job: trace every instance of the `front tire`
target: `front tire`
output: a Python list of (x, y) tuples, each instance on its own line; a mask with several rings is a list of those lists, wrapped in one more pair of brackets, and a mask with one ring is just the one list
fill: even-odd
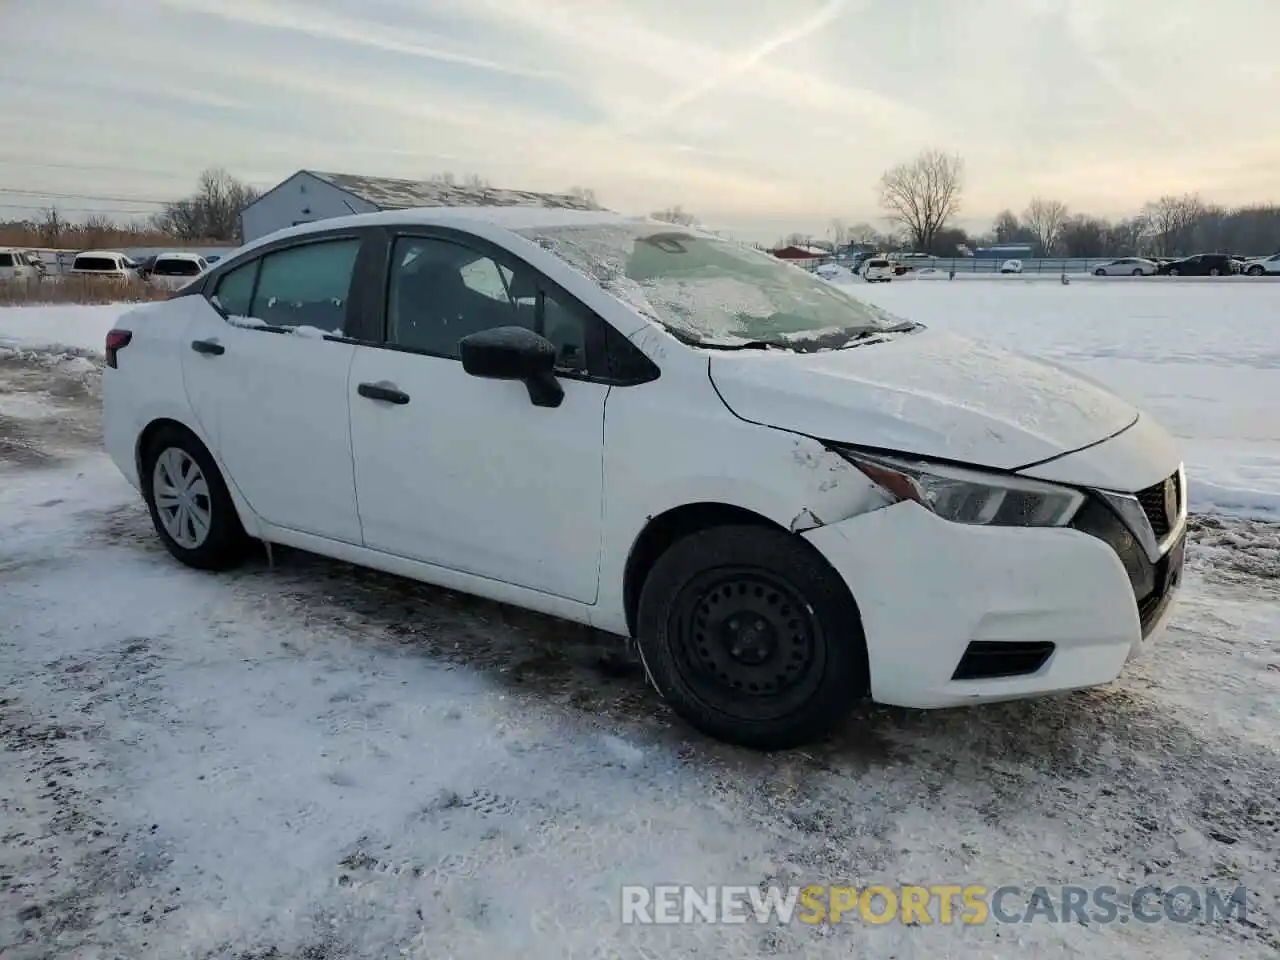
[(1264, 272), (1263, 267), (1255, 265), (1251, 267), (1247, 270), (1247, 275), (1252, 276), (1262, 276)]
[(1107, 275), (1106, 269), (1100, 267), (1094, 270), (1094, 276), (1103, 277)]
[(784, 749), (817, 740), (839, 723), (869, 686), (865, 642), (857, 608), (843, 581), (808, 544), (781, 530), (751, 526), (723, 526), (695, 533), (675, 543), (655, 563), (640, 594), (637, 639), (649, 676), (676, 713), (700, 731), (723, 741), (761, 750)]
[(142, 458), (141, 478), (144, 496), (157, 534), (170, 554), (186, 565), (197, 569), (219, 571), (237, 567), (245, 558), (249, 543), (228, 490), (212, 457), (201, 442), (190, 432), (175, 426), (163, 426), (152, 437)]
[(1218, 268), (1211, 268), (1209, 272), (1209, 276), (1215, 277), (1219, 276), (1221, 272)]
[(1135, 268), (1131, 273), (1132, 276), (1138, 277), (1143, 276), (1143, 270), (1140, 268)]

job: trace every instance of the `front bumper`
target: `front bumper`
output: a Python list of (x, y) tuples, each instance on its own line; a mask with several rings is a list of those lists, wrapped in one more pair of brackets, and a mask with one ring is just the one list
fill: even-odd
[[(1066, 528), (1020, 528), (965, 525), (942, 520), (913, 502), (903, 502), (804, 533), (847, 582), (859, 607), (867, 643), (872, 697), (879, 702), (910, 707), (931, 708), (1019, 698), (1104, 684), (1116, 678), (1128, 660), (1165, 627), (1180, 583), (1181, 539), (1152, 570), (1161, 590), (1154, 608), (1140, 612), (1135, 581), (1117, 549), (1095, 531)], [(989, 676), (973, 664), (1004, 650), (1019, 675)]]

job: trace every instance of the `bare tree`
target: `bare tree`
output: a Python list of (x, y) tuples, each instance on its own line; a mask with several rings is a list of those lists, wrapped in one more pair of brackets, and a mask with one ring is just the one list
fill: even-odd
[(569, 195), (590, 208), (594, 210), (602, 209), (594, 189), (589, 187), (577, 186), (575, 185), (568, 190)]
[(236, 179), (222, 168), (211, 168), (200, 175), (196, 192), (188, 197), (166, 205), (161, 212), (152, 218), (152, 226), (166, 234), (184, 240), (202, 240), (239, 241), (241, 234), (241, 211), (261, 195), (258, 190)]
[(1147, 205), (1145, 209), (1157, 251), (1162, 255), (1176, 255), (1188, 252), (1193, 238), (1194, 231), (1204, 213), (1204, 204), (1197, 194), (1185, 194), (1181, 196), (1166, 195)]
[(873, 225), (863, 222), (859, 222), (846, 229), (846, 241), (867, 246), (880, 246), (883, 242), (883, 238)]
[(1028, 228), (1033, 234), (1043, 256), (1051, 256), (1056, 248), (1069, 215), (1068, 207), (1060, 201), (1037, 197), (1032, 199), (1023, 215), (1023, 220)]
[(890, 169), (883, 174), (880, 184), (880, 202), (891, 222), (898, 224), (908, 232), (916, 248), (923, 252), (930, 252), (938, 232), (958, 211), (962, 192), (963, 160), (957, 155), (949, 155), (938, 150), (925, 150), (913, 160)]
[(1063, 225), (1059, 235), (1059, 240), (1065, 256), (1075, 258), (1093, 258), (1107, 256), (1110, 241), (1111, 227), (1105, 220), (1084, 215), (1078, 215), (1068, 219)]
[(997, 215), (992, 228), (994, 239), (997, 244), (1010, 244), (1022, 242), (1026, 230), (1012, 210), (1005, 209)]
[(40, 241), (46, 247), (55, 248), (60, 246), (60, 242), (67, 225), (57, 210), (56, 205), (45, 210), (41, 221), (38, 226)]
[(106, 214), (94, 213), (85, 219), (82, 230), (82, 234), (87, 242), (94, 245), (105, 243), (108, 236), (119, 231), (117, 227)]
[(651, 218), (657, 220), (685, 226), (694, 226), (698, 224), (698, 218), (685, 210), (678, 204), (672, 207), (650, 213)]

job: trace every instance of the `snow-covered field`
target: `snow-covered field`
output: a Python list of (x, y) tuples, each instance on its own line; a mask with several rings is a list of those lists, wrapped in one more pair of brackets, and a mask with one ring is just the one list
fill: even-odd
[[(705, 741), (672, 720), (623, 650), (584, 629), (287, 550), (226, 576), (181, 569), (158, 545), (136, 495), (97, 450), (98, 380), (93, 360), (116, 308), (0, 309), (0, 957), (304, 960), (348, 958), (673, 958), (727, 956), (992, 958), (1029, 950), (1037, 957), (1274, 957), (1280, 944), (1280, 846), (1276, 802), (1280, 757), (1280, 527), (1260, 521), (1280, 498), (1280, 417), (1266, 415), (1280, 395), (1280, 285), (1244, 287), (1001, 283), (895, 283), (854, 289), (897, 312), (1056, 358), (1131, 394), (1185, 439), (1196, 507), (1189, 581), (1170, 632), (1112, 687), (1031, 702), (929, 713), (864, 707), (836, 739), (813, 750), (763, 757)], [(622, 883), (768, 883), (1084, 885), (1248, 887), (1247, 922), (884, 926), (620, 925)]]

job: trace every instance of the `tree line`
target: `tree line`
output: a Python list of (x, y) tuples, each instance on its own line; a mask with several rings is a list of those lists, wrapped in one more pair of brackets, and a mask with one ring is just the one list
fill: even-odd
[[(909, 249), (942, 257), (961, 257), (979, 246), (1028, 245), (1037, 256), (1097, 258), (1132, 255), (1179, 256), (1200, 252), (1264, 255), (1280, 251), (1280, 204), (1259, 204), (1230, 208), (1204, 201), (1198, 194), (1166, 195), (1145, 204), (1131, 216), (1114, 220), (1071, 210), (1063, 201), (1033, 196), (1022, 211), (1002, 210), (985, 233), (970, 233), (954, 225), (964, 195), (965, 163), (960, 156), (931, 148), (883, 173), (877, 189), (887, 227), (880, 229), (865, 221), (848, 225), (840, 218), (832, 218), (823, 237), (796, 232), (776, 240), (774, 247), (820, 242), (834, 247), (849, 244), (888, 250)], [(52, 206), (38, 219), (0, 223), (0, 243), (43, 247), (140, 246), (169, 242), (240, 243), (240, 212), (262, 193), (218, 167), (201, 172), (193, 193), (165, 205), (145, 222), (118, 223), (101, 213), (76, 224), (68, 221)], [(678, 204), (651, 212), (650, 217), (682, 226), (701, 226), (699, 217)], [(449, 171), (427, 175), (426, 181), (486, 189), (490, 182), (476, 174), (456, 175)], [(574, 185), (566, 192), (593, 209), (603, 209), (594, 188)]]

